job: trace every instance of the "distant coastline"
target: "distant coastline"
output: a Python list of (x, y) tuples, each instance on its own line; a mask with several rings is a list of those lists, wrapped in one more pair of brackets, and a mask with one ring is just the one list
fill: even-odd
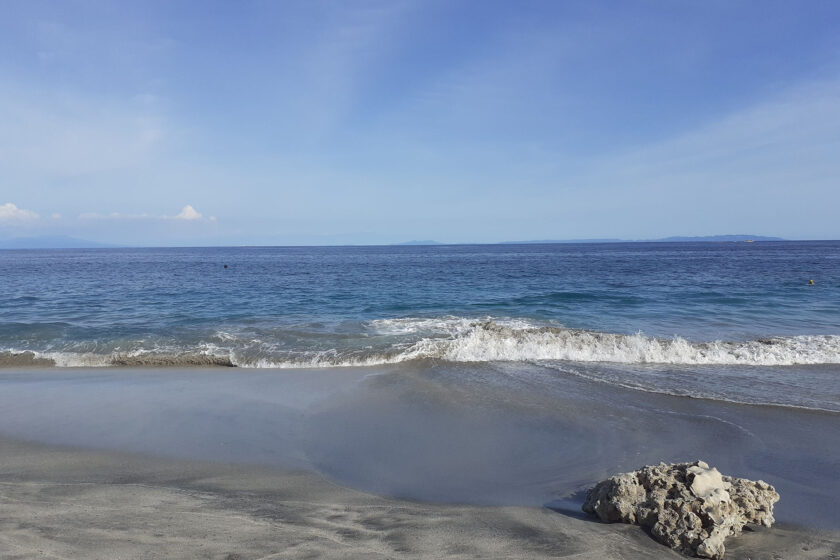
[[(610, 243), (666, 243), (695, 242), (756, 242), (789, 241), (785, 238), (743, 234), (730, 234), (728, 235), (694, 236), (675, 236), (652, 239), (591, 238), (577, 239), (553, 239), (506, 241), (491, 243), (447, 243), (434, 240), (416, 240), (387, 244), (362, 244), (373, 246), (427, 246), (476, 244), (477, 245), (519, 245), (542, 244), (587, 244)], [(76, 249), (150, 247), (145, 245), (124, 245), (104, 243), (60, 235), (56, 236), (22, 237), (0, 240), (0, 249)], [(265, 246), (320, 246), (310, 245), (278, 244)], [(232, 245), (210, 245), (215, 246), (262, 246), (264, 245), (252, 245), (230, 244)], [(359, 244), (338, 244), (334, 246), (355, 246)]]
[(512, 241), (505, 241), (500, 244), (533, 244), (588, 243), (624, 243), (647, 242), (736, 242), (759, 241), (787, 241), (786, 239), (777, 237), (742, 234), (729, 234), (727, 235), (695, 236), (673, 236), (664, 238), (631, 240), (615, 238), (591, 239), (546, 240)]
[(57, 236), (17, 237), (0, 241), (0, 249), (72, 249), (95, 248), (116, 248), (121, 246), (119, 245), (102, 243), (60, 235)]

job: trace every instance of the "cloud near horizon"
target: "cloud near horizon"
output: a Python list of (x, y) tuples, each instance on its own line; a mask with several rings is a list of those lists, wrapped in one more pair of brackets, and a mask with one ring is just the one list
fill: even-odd
[(20, 208), (8, 201), (7, 203), (0, 205), (0, 222), (9, 221), (21, 221), (38, 219), (39, 215), (32, 211)]
[(163, 216), (163, 219), (169, 219), (194, 222), (201, 221), (205, 221), (216, 222), (216, 217), (214, 216), (204, 217), (204, 215), (196, 210), (192, 205), (187, 204), (183, 208), (176, 216)]
[(165, 215), (156, 216), (145, 213), (139, 214), (125, 214), (118, 212), (113, 212), (106, 214), (95, 212), (87, 212), (78, 215), (78, 219), (83, 220), (173, 220), (190, 221), (194, 222), (199, 221), (207, 221), (216, 222), (216, 216), (210, 216), (206, 218), (191, 205), (188, 204), (177, 214), (173, 216)]
[(129, 220), (152, 219), (156, 218), (147, 214), (124, 214), (117, 212), (113, 212), (106, 214), (95, 212), (86, 212), (78, 215), (78, 219), (83, 220)]
[(178, 215), (174, 216), (174, 219), (186, 220), (190, 221), (195, 220), (199, 220), (203, 217), (201, 213), (197, 212), (191, 205), (186, 205)]

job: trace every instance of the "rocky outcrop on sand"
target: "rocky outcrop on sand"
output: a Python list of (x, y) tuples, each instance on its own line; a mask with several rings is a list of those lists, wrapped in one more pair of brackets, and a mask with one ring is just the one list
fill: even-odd
[(770, 527), (774, 521), (773, 508), (780, 496), (772, 486), (764, 482), (724, 476), (715, 468), (702, 461), (691, 463), (660, 464), (656, 466), (646, 466), (635, 472), (620, 474), (599, 483), (588, 492), (582, 508), (584, 512), (598, 516), (602, 522), (620, 522), (636, 524), (649, 528), (652, 536), (659, 542), (684, 553), (717, 560), (723, 558), (725, 550), (724, 539), (731, 535), (739, 535), (746, 524), (759, 524)]

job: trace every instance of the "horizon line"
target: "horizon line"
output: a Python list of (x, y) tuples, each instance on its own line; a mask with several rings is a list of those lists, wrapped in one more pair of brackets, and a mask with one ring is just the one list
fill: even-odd
[(662, 239), (628, 240), (621, 239), (598, 241), (581, 240), (472, 242), (445, 242), (423, 243), (400, 242), (383, 244), (379, 243), (314, 244), (307, 245), (281, 244), (245, 244), (199, 245), (186, 244), (180, 245), (121, 245), (99, 246), (57, 247), (0, 247), (1, 251), (52, 250), (111, 250), (134, 249), (191, 249), (234, 248), (319, 248), (358, 247), (415, 247), (525, 245), (602, 245), (623, 244), (708, 243), (712, 244), (731, 243), (779, 243), (812, 242), (838, 242), (840, 239), (754, 239), (732, 240), (697, 239), (688, 238), (680, 239), (660, 238)]

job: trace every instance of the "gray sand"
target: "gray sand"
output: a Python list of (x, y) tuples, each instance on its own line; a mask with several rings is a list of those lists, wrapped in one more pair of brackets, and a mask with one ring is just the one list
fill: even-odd
[(776, 526), (727, 540), (727, 558), (840, 558), (840, 487), (836, 482), (840, 442), (840, 414), (667, 397), (607, 386), (541, 368), (422, 364), (418, 366), (321, 370), (139, 369), (22, 369), (0, 371), (0, 558), (91, 558), (470, 557), (680, 558), (635, 527), (602, 525), (580, 514), (580, 490), (609, 475), (654, 462), (705, 459), (729, 475), (766, 479), (781, 490)]
[[(543, 508), (427, 504), (382, 498), (336, 486), (313, 474), (247, 466), (168, 460), (112, 452), (77, 450), (0, 438), (0, 558), (216, 558), (220, 559), (273, 558), (524, 558), (571, 557), (585, 559), (681, 558), (677, 554), (657, 544), (636, 526), (606, 525)], [(775, 559), (780, 558), (840, 558), (840, 533), (807, 531), (782, 526), (754, 532), (729, 540), (727, 558)]]

